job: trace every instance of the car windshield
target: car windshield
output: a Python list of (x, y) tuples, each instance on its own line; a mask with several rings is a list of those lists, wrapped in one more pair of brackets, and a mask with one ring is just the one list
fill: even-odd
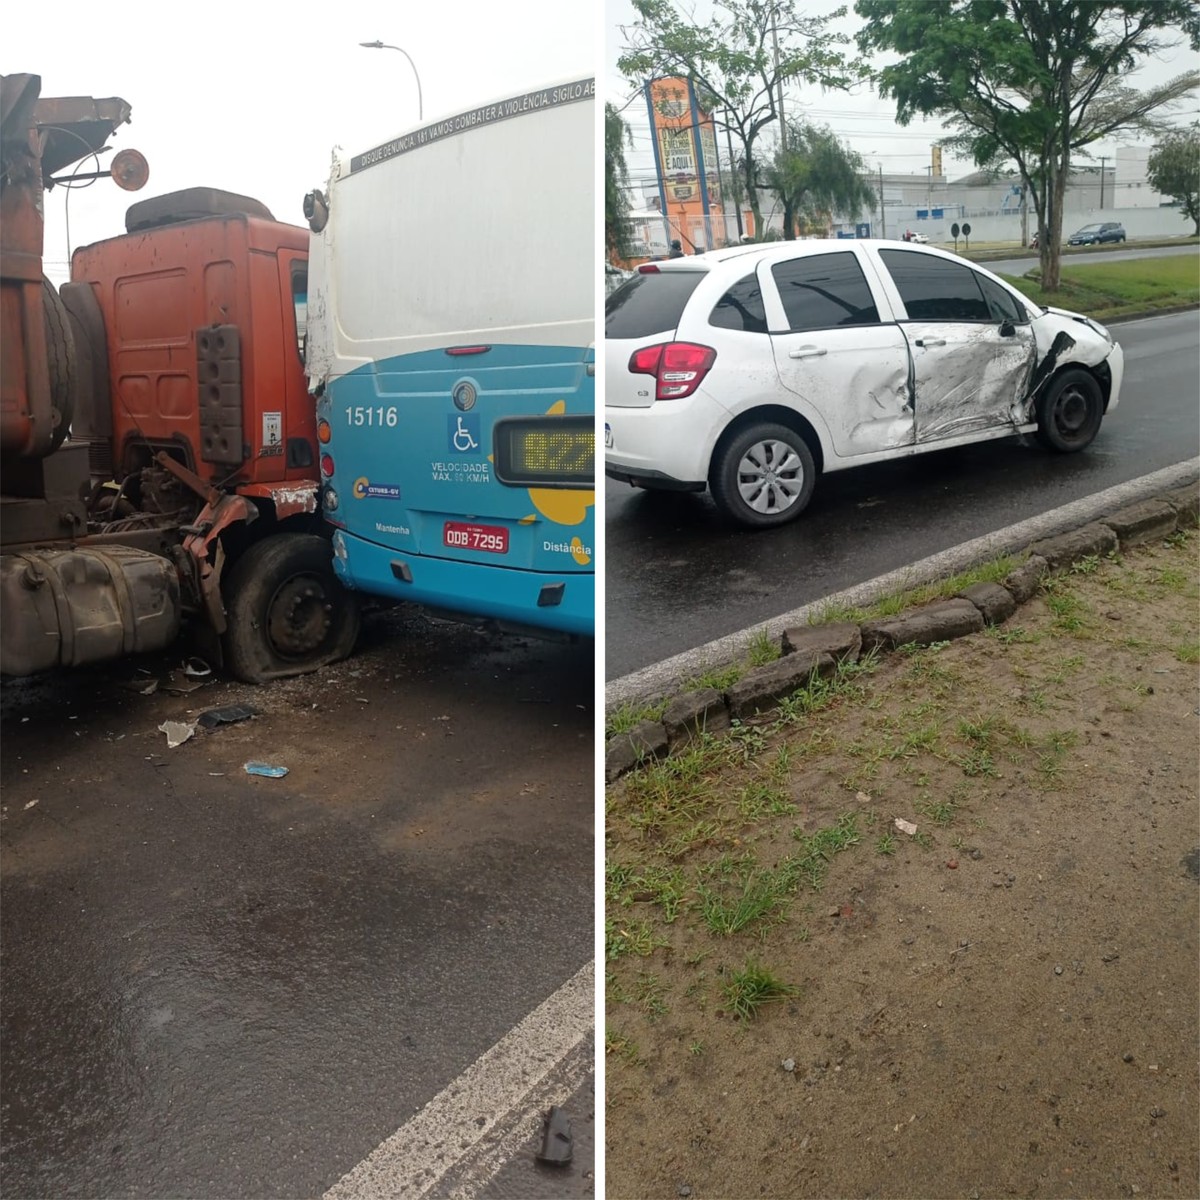
[(1083, 227), (1077, 231), (1077, 235), (1085, 233), (1097, 232), (1103, 227), (1099, 224), (1091, 224)]

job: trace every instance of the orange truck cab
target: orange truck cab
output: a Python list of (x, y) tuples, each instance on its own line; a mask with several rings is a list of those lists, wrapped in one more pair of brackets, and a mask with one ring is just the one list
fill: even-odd
[[(204, 654), (250, 683), (299, 674), (349, 654), (358, 631), (358, 605), (334, 574), (328, 528), (321, 517), (315, 412), (304, 369), (309, 231), (276, 220), (259, 201), (199, 187), (135, 203), (128, 209), (125, 233), (74, 252), (70, 281), (57, 291), (42, 274), (42, 190), (57, 185), (54, 174), (102, 145), (131, 115), (124, 100), (42, 99), (37, 75), (1, 76), (0, 257), (4, 374), (0, 408), (0, 607), (0, 675), (24, 675), (165, 648), (190, 618)], [(137, 152), (125, 151), (114, 160), (113, 179), (131, 191), (145, 183), (148, 167)]]

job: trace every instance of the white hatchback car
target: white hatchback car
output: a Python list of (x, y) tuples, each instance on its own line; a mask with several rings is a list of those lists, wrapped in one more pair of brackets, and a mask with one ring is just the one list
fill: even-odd
[(1033, 431), (1053, 450), (1070, 453), (1088, 446), (1119, 399), (1124, 354), (1105, 329), (1082, 315), (1036, 306), (996, 276), (947, 252), (898, 242), (837, 240), (744, 246), (645, 265), (606, 302), (605, 361), (606, 474), (647, 489), (710, 490), (721, 511), (750, 528), (781, 525), (803, 512), (820, 473)]

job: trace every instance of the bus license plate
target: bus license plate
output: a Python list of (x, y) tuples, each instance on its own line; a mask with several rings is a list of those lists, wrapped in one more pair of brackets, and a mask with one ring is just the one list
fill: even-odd
[(456, 522), (446, 522), (444, 526), (443, 541), (444, 545), (452, 548), (503, 554), (507, 554), (509, 546), (509, 530), (505, 527)]

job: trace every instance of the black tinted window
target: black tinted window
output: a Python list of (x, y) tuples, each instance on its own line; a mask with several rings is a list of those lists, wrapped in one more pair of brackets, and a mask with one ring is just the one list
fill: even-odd
[(605, 308), (606, 318), (605, 333), (608, 338), (635, 338), (675, 330), (687, 301), (704, 275), (701, 271), (666, 271), (661, 273), (637, 274), (608, 297)]
[(990, 319), (989, 307), (982, 294), (976, 273), (967, 267), (928, 255), (899, 250), (881, 250), (880, 255), (891, 274), (907, 310), (909, 320), (986, 321)]
[(709, 318), (709, 323), (714, 326), (756, 333), (768, 333), (767, 324), (761, 292), (756, 273), (752, 272), (733, 285), (718, 301)]
[(1016, 323), (1024, 323), (1028, 321), (1027, 313), (1011, 293), (994, 281), (984, 276), (975, 275), (987, 302), (991, 320), (998, 322), (1006, 320)]
[(790, 331), (800, 331), (879, 322), (878, 314), (867, 283), (853, 252), (840, 252), (799, 258), (776, 264), (770, 269), (780, 292)]

